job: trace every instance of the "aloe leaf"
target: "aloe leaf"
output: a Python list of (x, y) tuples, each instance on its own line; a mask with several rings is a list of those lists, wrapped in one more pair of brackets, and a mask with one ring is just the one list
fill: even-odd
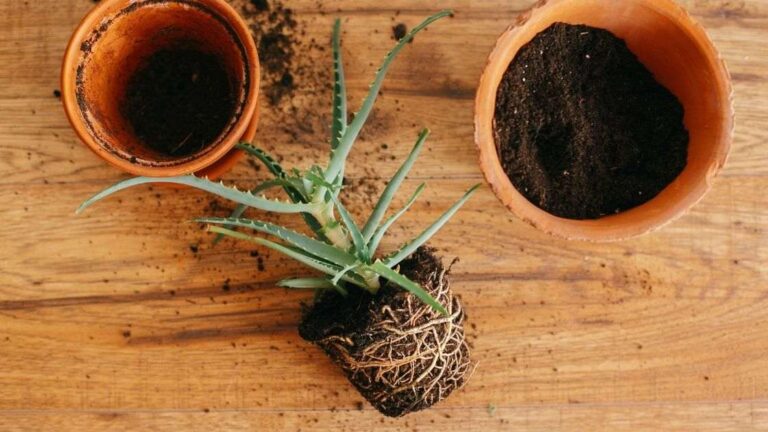
[(348, 295), (348, 291), (343, 287), (341, 285), (332, 283), (330, 280), (322, 278), (297, 278), (293, 279), (286, 279), (278, 282), (277, 286), (293, 289), (312, 289), (317, 290), (334, 289), (344, 296)]
[(143, 184), (154, 183), (168, 183), (184, 185), (203, 190), (226, 199), (258, 209), (278, 213), (292, 213), (311, 212), (314, 207), (310, 204), (285, 203), (255, 196), (248, 192), (244, 192), (228, 186), (190, 175), (185, 176), (156, 178), (137, 177), (122, 181), (104, 190), (85, 201), (75, 212), (80, 213), (95, 202), (124, 189)]
[(341, 23), (340, 19), (336, 19), (334, 23), (332, 39), (333, 74), (334, 78), (333, 93), (332, 101), (333, 105), (332, 114), (331, 139), (331, 148), (335, 150), (338, 146), (347, 123), (347, 101), (345, 79), (342, 55), (341, 50)]
[(399, 273), (380, 261), (378, 261), (367, 267), (377, 274), (409, 291), (425, 303), (443, 315), (447, 315), (446, 309), (418, 284)]
[(362, 128), (370, 114), (380, 91), (384, 80), (391, 64), (396, 57), (406, 44), (411, 41), (416, 34), (433, 22), (451, 14), (451, 10), (444, 10), (428, 18), (414, 28), (396, 44), (394, 48), (385, 56), (384, 61), (382, 65), (377, 72), (368, 94), (361, 107), (350, 124), (346, 129), (337, 148), (333, 150), (328, 169), (326, 172), (326, 180), (333, 181), (342, 169), (353, 144), (357, 138)]
[(418, 186), (418, 187), (406, 204), (406, 205), (393, 215), (388, 218), (375, 232), (368, 244), (368, 249), (371, 256), (374, 256), (383, 237), (392, 224), (400, 218), (413, 204), (424, 189), (427, 184), (423, 183)]
[(288, 279), (282, 280), (277, 283), (277, 286), (296, 289), (334, 289), (335, 287), (330, 280), (323, 278), (297, 278), (293, 279)]
[[(251, 189), (252, 194), (257, 194), (278, 186), (286, 187), (286, 180), (281, 178), (276, 178), (264, 182)], [(240, 218), (244, 214), (248, 207), (247, 205), (239, 204), (232, 212), (228, 218), (235, 219)], [(214, 245), (218, 244), (224, 236), (218, 233), (213, 242)], [(234, 226), (229, 226), (225, 225), (226, 228), (231, 228)]]
[(323, 242), (316, 240), (284, 227), (265, 222), (247, 219), (229, 218), (221, 218), (209, 217), (195, 219), (196, 222), (218, 225), (222, 225), (226, 228), (237, 227), (247, 228), (277, 237), (290, 244), (301, 249), (305, 252), (314, 256), (342, 267), (352, 265), (358, 262), (355, 257), (335, 247)]
[(313, 172), (309, 172), (305, 174), (304, 179), (308, 180), (311, 184), (318, 188), (325, 188), (334, 191), (338, 186), (336, 182), (330, 183), (320, 174)]
[[(242, 142), (235, 145), (239, 149), (258, 159), (276, 178), (275, 180), (280, 180), (286, 178), (284, 170), (278, 162), (265, 151), (247, 142)], [(285, 191), (293, 202), (308, 202), (299, 188), (293, 183), (282, 184)], [(247, 205), (239, 204), (236, 208), (230, 215), (231, 218), (239, 218), (247, 209)], [(221, 235), (217, 235), (213, 242), (214, 246), (224, 237)], [(250, 191), (254, 194), (259, 193), (255, 189), (260, 188), (263, 184)]]
[(388, 257), (383, 260), (384, 264), (391, 268), (395, 266), (414, 252), (421, 246), (427, 242), (458, 210), (472, 195), (480, 186), (479, 183), (468, 190), (460, 200), (458, 201), (430, 226), (418, 236), (407, 243), (400, 249)]
[[(304, 221), (320, 240), (327, 242), (327, 239), (323, 233), (323, 227), (315, 218), (315, 217), (308, 213), (302, 213), (301, 215), (304, 219)], [(228, 216), (233, 219), (236, 219), (242, 216), (249, 207), (239, 203), (233, 212)], [(214, 245), (220, 242), (223, 237), (221, 234), (217, 234), (213, 241)], [(229, 226), (224, 226), (227, 228), (233, 228)], [(250, 193), (255, 193), (252, 189)]]
[(332, 194), (331, 196), (342, 220), (347, 228), (352, 239), (356, 254), (359, 258), (365, 262), (368, 262), (369, 258), (366, 243), (358, 226), (354, 220), (338, 198)]
[(281, 178), (276, 178), (274, 179), (268, 180), (256, 186), (250, 190), (251, 194), (258, 194), (275, 187), (296, 187), (289, 179)]
[(423, 129), (419, 135), (416, 143), (407, 158), (386, 186), (371, 215), (366, 223), (362, 232), (366, 242), (369, 242), (375, 231), (385, 214), (397, 190), (398, 190), (406, 176), (415, 162), (421, 149), (429, 134), (429, 129)]
[(263, 150), (247, 142), (241, 142), (236, 145), (237, 148), (242, 150), (255, 157), (276, 177), (285, 177), (285, 172), (278, 162), (276, 160)]
[(363, 264), (359, 261), (355, 263), (347, 266), (340, 272), (331, 280), (332, 284), (336, 285), (338, 284), (340, 279), (348, 273), (353, 270), (360, 267)]
[(334, 185), (333, 194), (338, 197), (340, 192), (343, 188), (343, 182), (345, 173), (343, 168), (333, 183)]
[[(269, 248), (279, 252), (309, 267), (329, 275), (334, 276), (343, 270), (341, 267), (309, 255), (299, 249), (287, 246), (262, 238), (249, 235), (217, 226), (209, 226), (210, 232), (223, 234), (237, 239), (249, 241)], [(354, 274), (350, 274), (342, 277), (342, 279), (357, 285), (364, 286), (364, 281), (358, 276)]]
[(302, 191), (303, 187), (298, 183), (296, 179), (288, 177), (285, 171), (278, 162), (263, 150), (248, 143), (239, 143), (236, 147), (257, 158), (274, 176), (287, 182), (284, 186), (284, 190), (294, 203), (306, 203), (310, 201)]

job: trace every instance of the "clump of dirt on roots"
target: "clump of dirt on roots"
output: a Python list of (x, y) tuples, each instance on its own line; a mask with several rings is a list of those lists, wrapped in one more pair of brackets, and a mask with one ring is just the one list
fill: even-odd
[(386, 283), (375, 296), (354, 288), (346, 298), (332, 291), (324, 295), (313, 305), (307, 308), (299, 328), (300, 336), (321, 347), (344, 371), (350, 381), (373, 406), (387, 416), (396, 417), (427, 408), (447, 397), (466, 382), (474, 367), (471, 361), (463, 327), (464, 313), (459, 299), (452, 294), (448, 277), (450, 268), (445, 268), (432, 249), (423, 247), (400, 264), (400, 272), (418, 283), (447, 309), (448, 316), (441, 315), (412, 295), (396, 285)]

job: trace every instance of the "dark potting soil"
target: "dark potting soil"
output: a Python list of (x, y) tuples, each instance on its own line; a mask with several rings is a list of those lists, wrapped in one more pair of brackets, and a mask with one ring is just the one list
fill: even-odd
[[(463, 328), (464, 314), (458, 299), (453, 296), (441, 261), (430, 248), (422, 247), (400, 264), (399, 271), (420, 285), (453, 313), (453, 319), (446, 323), (444, 317), (398, 286), (386, 282), (374, 297), (361, 289), (352, 288), (346, 298), (334, 292), (328, 292), (306, 310), (298, 332), (304, 339), (317, 344), (341, 367), (358, 390), (373, 406), (385, 415), (395, 417), (430, 407), (464, 384), (472, 368)], [(407, 363), (400, 360), (411, 358)], [(398, 363), (396, 368), (389, 363)]]
[[(372, 296), (363, 290), (353, 288), (346, 297), (339, 295), (335, 292), (329, 292), (311, 307), (306, 313), (299, 329), (301, 336), (306, 340), (315, 341), (340, 331), (355, 333), (360, 333), (371, 324), (371, 320), (376, 320), (378, 315), (377, 306), (383, 304), (398, 303), (394, 306), (403, 306), (405, 299), (405, 292), (400, 288), (393, 285), (385, 284), (376, 296)], [(421, 285), (429, 281), (429, 276), (436, 271), (441, 273), (443, 269), (441, 261), (434, 253), (433, 249), (422, 247), (400, 264), (400, 272)], [(363, 345), (370, 342), (366, 334), (359, 334), (363, 339), (357, 341), (356, 345)]]
[(236, 105), (235, 96), (223, 64), (213, 55), (189, 48), (160, 50), (151, 56), (138, 69), (128, 81), (123, 111), (138, 137), (147, 145), (160, 153), (171, 156), (184, 156), (198, 151), (216, 139), (228, 124)]
[(686, 165), (689, 135), (683, 123), (683, 107), (676, 97), (658, 82), (621, 40), (608, 31), (585, 26), (556, 23), (536, 36), (532, 41), (521, 49), (506, 71), (497, 93), (494, 129), (497, 148), (504, 170), (516, 188), (534, 204), (557, 216), (574, 219), (593, 219), (633, 208), (652, 199), (677, 177)]

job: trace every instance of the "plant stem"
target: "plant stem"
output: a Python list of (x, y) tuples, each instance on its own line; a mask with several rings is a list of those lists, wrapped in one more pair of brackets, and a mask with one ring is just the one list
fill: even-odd
[[(330, 243), (336, 247), (348, 252), (352, 245), (352, 241), (349, 233), (337, 219), (335, 215), (333, 202), (328, 202), (316, 207), (318, 210), (312, 213), (314, 217), (322, 226), (323, 233)], [(372, 271), (366, 270), (360, 271), (352, 271), (363, 278), (365, 284), (362, 287), (372, 294), (376, 294), (380, 288), (380, 278), (378, 274)], [(317, 203), (323, 202), (322, 198), (316, 199), (312, 202)]]
[(343, 250), (347, 251), (351, 248), (351, 243), (348, 234), (338, 222), (333, 221), (328, 224), (324, 225), (323, 229), (326, 236), (331, 242), (335, 246)]
[(342, 250), (347, 251), (349, 250), (352, 244), (349, 235), (344, 229), (342, 225), (336, 220), (334, 213), (334, 208), (332, 203), (326, 203), (323, 205), (319, 206), (317, 211), (313, 212), (312, 214), (322, 227), (323, 234), (327, 237), (331, 244)]
[(376, 294), (381, 287), (380, 283), (380, 279), (379, 275), (374, 272), (370, 271), (363, 271), (359, 273), (364, 279), (367, 287), (366, 289), (372, 294)]

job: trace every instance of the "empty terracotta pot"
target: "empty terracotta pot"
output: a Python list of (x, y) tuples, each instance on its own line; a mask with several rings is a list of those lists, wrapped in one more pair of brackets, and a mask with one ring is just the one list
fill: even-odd
[[(563, 238), (593, 241), (612, 241), (634, 237), (658, 228), (680, 216), (702, 199), (726, 161), (733, 135), (732, 89), (729, 74), (717, 51), (703, 29), (674, 0), (551, 0), (540, 2), (531, 10), (520, 16), (516, 23), (502, 34), (490, 56), (478, 88), (475, 109), (475, 140), (479, 148), (481, 169), (496, 195), (518, 217), (543, 231)], [(690, 134), (687, 166), (677, 179), (647, 203), (620, 213), (593, 220), (574, 220), (557, 217), (537, 207), (516, 190), (502, 168), (494, 139), (493, 126), (497, 90), (504, 73), (520, 48), (532, 40), (537, 34), (557, 22), (587, 25), (608, 30), (625, 41), (630, 49), (658, 80), (680, 100), (685, 110), (684, 122)]]
[[(242, 153), (232, 148), (242, 139), (250, 141), (255, 135), (259, 81), (259, 66), (256, 48), (246, 24), (224, 0), (102, 0), (81, 22), (72, 36), (65, 54), (62, 69), (62, 98), (67, 116), (80, 139), (99, 156), (114, 166), (136, 175), (155, 176), (172, 176), (196, 172), (216, 177), (235, 163)], [(231, 116), (218, 136), (195, 152), (182, 156), (174, 156), (158, 152), (138, 138), (120, 106), (126, 99), (126, 88), (131, 77), (156, 52), (181, 46), (193, 49), (215, 57), (224, 69), (235, 100)]]

